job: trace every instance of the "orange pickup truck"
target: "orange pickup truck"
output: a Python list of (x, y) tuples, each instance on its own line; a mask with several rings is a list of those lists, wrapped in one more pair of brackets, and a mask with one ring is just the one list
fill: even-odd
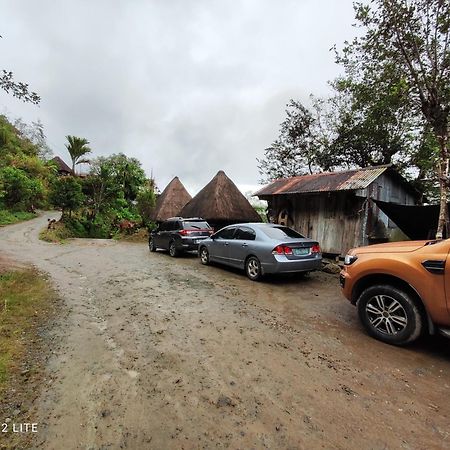
[(409, 241), (374, 245), (352, 249), (345, 257), (344, 267), (340, 275), (340, 281), (344, 296), (357, 307), (359, 317), (367, 332), (373, 337), (390, 344), (403, 345), (414, 341), (424, 333), (440, 333), (450, 338), (450, 239), (440, 241)]

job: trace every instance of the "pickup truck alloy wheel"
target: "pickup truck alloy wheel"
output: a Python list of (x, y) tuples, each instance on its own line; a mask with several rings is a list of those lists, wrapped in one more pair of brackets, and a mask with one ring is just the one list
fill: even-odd
[(149, 246), (150, 252), (155, 252), (156, 250), (155, 241), (154, 243), (154, 239), (155, 238), (151, 237), (149, 242)]
[(385, 333), (389, 335), (394, 335), (399, 333), (405, 329), (408, 323), (406, 311), (398, 301), (391, 297), (386, 295), (376, 295), (369, 300), (366, 305), (366, 312), (373, 327), (382, 333)]
[(387, 343), (397, 345), (403, 345), (412, 342), (418, 338), (422, 333), (424, 320), (418, 305), (409, 292), (402, 288), (395, 286), (381, 284), (372, 286), (364, 290), (360, 296), (357, 302), (358, 313), (361, 321), (369, 334), (373, 337)]

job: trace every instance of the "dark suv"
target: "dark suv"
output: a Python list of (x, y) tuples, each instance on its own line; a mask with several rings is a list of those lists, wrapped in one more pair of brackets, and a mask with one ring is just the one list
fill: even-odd
[(191, 218), (173, 217), (161, 223), (156, 230), (151, 233), (149, 240), (149, 248), (152, 253), (159, 249), (169, 250), (170, 256), (175, 257), (181, 252), (198, 250), (198, 244), (204, 239), (208, 238), (213, 232), (213, 230), (206, 221), (200, 218)]

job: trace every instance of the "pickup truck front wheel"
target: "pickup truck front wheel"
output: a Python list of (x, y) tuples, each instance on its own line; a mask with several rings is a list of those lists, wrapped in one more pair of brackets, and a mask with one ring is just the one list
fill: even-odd
[(364, 290), (357, 301), (358, 314), (362, 323), (369, 335), (377, 339), (392, 345), (404, 345), (412, 342), (419, 338), (422, 333), (423, 327), (423, 319), (420, 310), (410, 294), (399, 288), (388, 285), (374, 285)]

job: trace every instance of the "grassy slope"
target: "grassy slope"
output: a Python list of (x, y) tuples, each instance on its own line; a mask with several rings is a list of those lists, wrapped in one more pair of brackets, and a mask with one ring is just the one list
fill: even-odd
[[(39, 331), (48, 324), (55, 311), (56, 295), (47, 280), (33, 269), (0, 272), (0, 399), (0, 414), (2, 421), (7, 417), (11, 417), (16, 422), (35, 421), (30, 408), (38, 390), (43, 370), (43, 364), (46, 346)], [(33, 437), (9, 433), (1, 435), (0, 448), (27, 448), (27, 440)], [(18, 407), (20, 411), (19, 415), (15, 416), (14, 412)]]
[(0, 226), (3, 226), (15, 223), (26, 220), (29, 220), (34, 218), (37, 216), (33, 213), (25, 212), (12, 212), (8, 210), (0, 209)]

